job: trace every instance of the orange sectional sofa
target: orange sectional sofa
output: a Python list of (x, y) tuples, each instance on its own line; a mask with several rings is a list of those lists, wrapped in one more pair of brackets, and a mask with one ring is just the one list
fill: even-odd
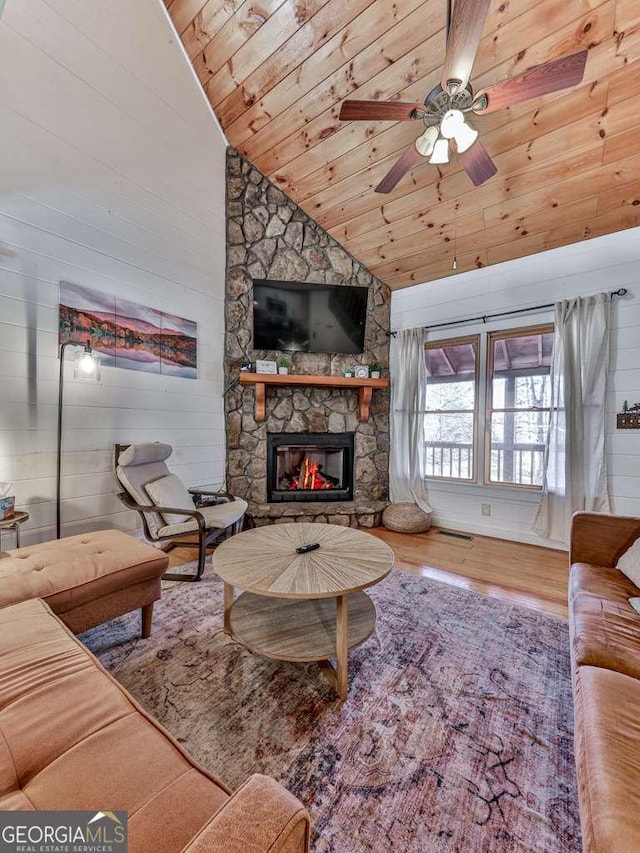
[(592, 513), (575, 513), (573, 520), (570, 554), (569, 616), (575, 716), (575, 751), (584, 853), (629, 853), (640, 850), (640, 615), (629, 603), (629, 598), (640, 596), (640, 590), (615, 566), (620, 557), (640, 535), (640, 518), (623, 517)]
[(153, 602), (160, 596), (160, 577), (167, 564), (166, 555), (113, 530), (3, 553), (0, 560), (0, 810), (124, 810), (128, 813), (129, 853), (306, 853), (309, 843), (309, 820), (303, 805), (273, 779), (254, 774), (233, 794), (221, 781), (194, 762), (179, 744), (128, 695), (73, 634), (139, 606), (143, 612), (143, 634), (149, 634)]

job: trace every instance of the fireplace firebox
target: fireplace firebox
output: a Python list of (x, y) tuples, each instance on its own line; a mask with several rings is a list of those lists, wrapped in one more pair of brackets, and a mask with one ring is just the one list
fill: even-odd
[(267, 437), (267, 489), (269, 502), (298, 501), (353, 501), (354, 433), (269, 433)]

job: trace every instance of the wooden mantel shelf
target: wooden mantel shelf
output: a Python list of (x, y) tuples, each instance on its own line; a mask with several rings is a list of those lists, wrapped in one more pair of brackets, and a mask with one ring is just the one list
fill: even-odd
[(240, 384), (255, 385), (255, 420), (259, 422), (264, 421), (266, 416), (266, 385), (293, 386), (320, 386), (338, 388), (353, 388), (358, 390), (359, 402), (359, 414), (361, 422), (368, 422), (370, 405), (373, 389), (378, 388), (385, 388), (389, 386), (389, 380), (385, 378), (374, 379), (370, 378), (351, 378), (340, 376), (292, 374), (264, 374), (240, 372)]

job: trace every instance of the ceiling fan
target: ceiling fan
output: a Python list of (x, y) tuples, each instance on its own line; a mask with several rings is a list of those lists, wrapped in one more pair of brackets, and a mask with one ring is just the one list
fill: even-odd
[(497, 168), (479, 139), (478, 132), (464, 120), (467, 114), (483, 115), (529, 99), (578, 85), (582, 81), (587, 55), (587, 49), (533, 67), (520, 74), (492, 85), (474, 94), (469, 80), (491, 0), (455, 0), (452, 13), (448, 4), (447, 45), (441, 82), (427, 96), (423, 104), (410, 102), (345, 100), (342, 105), (339, 117), (343, 121), (402, 120), (421, 120), (425, 130), (405, 151), (374, 190), (380, 193), (389, 193), (421, 157), (428, 158), (431, 164), (449, 163), (450, 144), (453, 139), (462, 166), (474, 184), (479, 186), (495, 174)]

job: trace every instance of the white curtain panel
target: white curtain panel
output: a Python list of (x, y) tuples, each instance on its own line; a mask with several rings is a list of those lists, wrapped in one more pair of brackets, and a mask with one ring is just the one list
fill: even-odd
[(545, 453), (542, 496), (533, 528), (536, 533), (558, 543), (568, 544), (572, 513), (576, 510), (609, 512), (609, 503), (605, 451), (605, 418), (606, 384), (609, 361), (609, 328), (611, 295), (602, 293), (594, 296), (581, 297), (556, 303), (554, 349), (551, 367), (551, 407), (549, 431)]
[(426, 401), (426, 369), (424, 353), (425, 339), (424, 329), (415, 329), (400, 330), (391, 341), (390, 354), (391, 378), (391, 437), (390, 460), (390, 497), (393, 502), (415, 502), (424, 512), (431, 512), (427, 497), (425, 482), (425, 462), (426, 454), (424, 428)]

